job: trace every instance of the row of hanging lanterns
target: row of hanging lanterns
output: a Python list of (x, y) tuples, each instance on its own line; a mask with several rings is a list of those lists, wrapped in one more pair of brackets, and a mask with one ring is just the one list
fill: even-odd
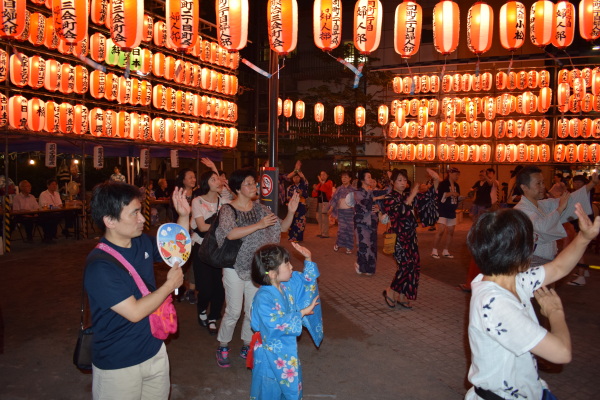
[[(420, 144), (389, 143), (387, 147), (386, 152), (387, 158), (391, 161), (433, 161), (437, 157), (440, 162), (476, 162), (486, 163), (490, 162), (493, 156), (495, 162), (545, 163), (550, 161), (550, 146), (546, 144), (496, 144), (494, 151), (489, 144), (484, 144), (480, 145), (474, 144), (470, 145), (466, 144), (439, 144), (437, 147), (433, 144), (418, 143)], [(597, 154), (598, 144), (586, 145), (585, 149), (594, 148)], [(591, 160), (586, 150), (586, 160)]]
[[(35, 46), (43, 45), (52, 50), (57, 49), (63, 54), (72, 54), (76, 56), (88, 56), (88, 43), (104, 43), (109, 42), (118, 48), (103, 53), (119, 55), (119, 50), (130, 52), (137, 48), (142, 41), (149, 42), (154, 38), (154, 45), (177, 51), (185, 52), (197, 57), (202, 61), (235, 70), (239, 65), (239, 54), (231, 53), (214, 42), (203, 40), (198, 36), (196, 23), (192, 23), (192, 19), (197, 19), (197, 5), (192, 2), (171, 0), (165, 4), (170, 13), (166, 23), (162, 21), (153, 22), (153, 18), (143, 14), (143, 2), (138, 0), (121, 0), (113, 4), (116, 11), (110, 11), (111, 4), (108, 0), (88, 1), (57, 0), (55, 6), (49, 5), (53, 16), (47, 17), (37, 12), (31, 13), (24, 8), (25, 1), (17, 0), (14, 7), (4, 7), (7, 12), (17, 13), (5, 19), (6, 28), (0, 31), (0, 37), (11, 38), (23, 41), (27, 40)], [(111, 31), (111, 36), (107, 38), (99, 32), (88, 37), (88, 14), (94, 24), (107, 26)], [(132, 10), (127, 19), (123, 17), (123, 7)], [(10, 35), (17, 30), (18, 35)], [(104, 51), (96, 49), (96, 54)], [(176, 19), (178, 23), (170, 23)], [(114, 13), (108, 18), (109, 12)], [(112, 24), (113, 19), (117, 24)]]
[[(392, 139), (419, 139), (440, 137), (445, 138), (489, 138), (493, 136), (499, 139), (504, 138), (547, 138), (550, 133), (550, 123), (546, 118), (540, 119), (499, 120), (494, 122), (488, 121), (479, 121), (469, 122), (465, 121), (449, 123), (445, 122), (436, 123), (431, 121), (424, 125), (420, 125), (415, 121), (410, 121), (400, 126), (393, 121), (391, 121), (386, 135)], [(573, 137), (600, 138), (600, 119), (588, 120), (584, 128), (582, 121), (578, 126), (576, 122), (574, 127), (566, 132), (573, 133)]]
[(596, 139), (600, 139), (600, 118), (595, 119), (587, 118), (560, 118), (557, 123), (557, 137), (563, 139), (568, 137), (575, 138), (580, 137), (586, 139), (592, 137)]
[[(93, 0), (90, 4), (68, 0), (52, 0), (54, 23), (61, 27), (57, 33), (66, 43), (75, 43), (87, 32), (88, 14), (95, 24), (104, 24), (111, 32), (112, 39), (122, 50), (129, 51), (149, 37), (149, 19), (144, 16), (144, 0)], [(530, 37), (533, 44), (542, 48), (550, 44), (564, 50), (573, 42), (577, 15), (574, 4), (562, 0), (555, 4), (548, 0), (540, 0), (533, 4), (530, 11)], [(198, 3), (181, 0), (167, 0), (165, 4), (166, 12), (166, 42), (171, 49), (186, 52), (198, 42)], [(271, 48), (280, 55), (288, 54), (296, 48), (298, 11), (296, 0), (270, 0), (267, 5), (267, 28)], [(221, 46), (233, 52), (245, 47), (248, 27), (248, 0), (223, 0), (215, 4), (217, 16), (230, 24), (217, 23), (217, 35)], [(379, 0), (357, 0), (354, 9), (353, 40), (358, 52), (369, 55), (378, 48), (381, 36), (383, 8)], [(421, 7), (415, 2), (406, 0), (396, 8), (394, 34), (396, 51), (405, 59), (417, 53), (420, 44), (423, 13)], [(315, 44), (328, 52), (339, 45), (341, 33), (342, 1), (316, 0), (314, 4), (313, 33)], [(458, 4), (450, 0), (441, 0), (433, 9), (433, 23), (434, 45), (437, 51), (444, 55), (454, 52), (458, 45), (460, 26)], [(517, 1), (508, 1), (499, 9), (498, 32), (502, 46), (511, 52), (519, 49), (526, 41), (527, 11), (524, 5)], [(476, 55), (482, 54), (490, 48), (494, 30), (494, 11), (487, 3), (478, 2), (468, 9), (467, 29), (468, 47)], [(0, 13), (7, 16), (0, 30), (0, 37), (15, 38), (23, 34), (27, 12), (25, 0), (16, 0), (0, 5)], [(594, 0), (582, 0), (579, 5), (579, 35), (589, 41), (600, 38), (597, 17), (600, 12), (600, 4)], [(329, 26), (322, 23), (323, 19), (333, 15)], [(75, 18), (67, 23), (62, 23), (71, 13)]]
[[(92, 59), (98, 62), (106, 61), (107, 65), (117, 65), (124, 67), (128, 60), (133, 70), (138, 70), (145, 75), (151, 72), (156, 76), (174, 81), (179, 84), (227, 95), (236, 95), (238, 88), (238, 77), (232, 74), (226, 74), (189, 62), (159, 53), (152, 54), (149, 50), (137, 48), (126, 57), (124, 52), (113, 52), (101, 47), (102, 40), (97, 41), (93, 34), (91, 45)], [(53, 74), (53, 69), (45, 66), (46, 61), (40, 55), (35, 55), (30, 58), (24, 54), (17, 52), (8, 57), (6, 51), (0, 49), (0, 82), (4, 81), (9, 73), (11, 77), (19, 77), (11, 82), (15, 85), (21, 87), (27, 84), (26, 79), (28, 74), (33, 75), (38, 74), (40, 79), (44, 79), (44, 73)], [(47, 63), (57, 63), (53, 60), (48, 60)], [(108, 49), (112, 48), (108, 39)], [(47, 89), (53, 91), (57, 89)]]
[(572, 144), (556, 144), (554, 151), (554, 162), (560, 162), (573, 163), (577, 162), (582, 163), (596, 163), (600, 162), (600, 144), (596, 143), (588, 144), (584, 143), (578, 144), (570, 143)]
[(185, 114), (197, 117), (207, 118), (233, 122), (237, 122), (237, 104), (229, 101), (207, 96), (173, 89), (160, 84), (154, 86), (152, 90), (152, 103), (155, 108), (164, 110), (168, 112), (174, 112), (178, 114)]
[(196, 145), (198, 144), (222, 147), (235, 147), (237, 143), (238, 129), (233, 128), (168, 118), (157, 118), (151, 119), (147, 114), (129, 113), (125, 111), (106, 110), (96, 107), (90, 110), (84, 105), (79, 104), (75, 105), (64, 102), (60, 104), (51, 100), (45, 101), (38, 98), (28, 99), (21, 95), (16, 95), (7, 99), (5, 95), (0, 94), (0, 127), (7, 126), (13, 129), (40, 132), (44, 131), (49, 133), (83, 135), (88, 133), (96, 137), (108, 137), (171, 143)]

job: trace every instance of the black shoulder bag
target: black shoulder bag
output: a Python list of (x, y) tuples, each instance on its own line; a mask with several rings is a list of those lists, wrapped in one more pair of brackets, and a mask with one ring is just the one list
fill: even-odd
[[(215, 268), (232, 268), (235, 263), (239, 250), (242, 244), (242, 239), (230, 240), (225, 237), (223, 245), (219, 247), (216, 238), (216, 231), (219, 225), (219, 215), (220, 211), (218, 211), (214, 220), (205, 235), (203, 241), (198, 250), (197, 256), (205, 263)], [(234, 212), (236, 220), (237, 222), (237, 210), (229, 204), (227, 204)]]

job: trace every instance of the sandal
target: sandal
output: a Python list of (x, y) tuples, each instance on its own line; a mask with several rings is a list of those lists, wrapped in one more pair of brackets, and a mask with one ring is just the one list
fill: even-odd
[(352, 255), (352, 250), (348, 249), (346, 250), (346, 254), (350, 255), (351, 253)]
[(398, 304), (402, 307), (407, 309), (411, 309), (413, 308), (410, 304), (410, 302), (406, 301), (407, 302), (402, 302), (398, 301), (397, 304)]
[[(453, 259), (454, 257), (454, 256), (448, 253), (446, 254), (442, 254), (442, 256), (449, 259)], [(439, 259), (439, 256), (438, 257)]]
[(431, 256), (436, 259), (438, 259), (441, 257), (436, 253), (432, 253)]
[(333, 248), (333, 249), (336, 253), (337, 251), (338, 253), (339, 247), (336, 243)]
[(387, 296), (387, 290), (384, 290), (382, 293), (385, 301), (389, 308), (395, 308), (395, 303), (393, 299)]

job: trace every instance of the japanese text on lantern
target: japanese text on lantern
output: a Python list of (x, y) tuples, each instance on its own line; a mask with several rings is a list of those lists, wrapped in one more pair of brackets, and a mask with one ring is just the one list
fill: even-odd
[(15, 34), (19, 28), (17, 22), (17, 4), (16, 0), (3, 0), (3, 7), (4, 11), (2, 15), (2, 20), (3, 32), (7, 34)]
[(569, 28), (573, 26), (574, 20), (574, 16), (571, 12), (575, 10), (566, 6), (565, 8), (558, 9), (554, 12), (556, 12), (556, 39), (563, 40), (567, 39), (567, 32), (564, 28)]
[(331, 45), (338, 45), (340, 36), (341, 24), (341, 15), (340, 0), (333, 0), (331, 3), (331, 9), (328, 8), (323, 10), (320, 17), (321, 21), (321, 26), (319, 38), (322, 40), (327, 40), (331, 39)]
[(416, 43), (416, 34), (418, 13), (417, 4), (409, 4), (406, 8), (406, 26), (404, 47), (404, 51), (408, 53), (412, 52), (414, 50)]
[[(125, 21), (124, 14), (125, 16), (124, 5), (124, 0), (113, 0), (112, 5), (112, 22), (113, 42), (123, 42), (128, 39), (123, 35), (125, 30)], [(113, 48), (113, 52), (115, 51)]]
[(525, 25), (524, 23), (526, 15), (525, 14), (525, 8), (521, 3), (517, 3), (517, 15), (515, 27), (515, 34), (514, 39), (519, 40), (523, 40), (525, 36)]
[(193, 18), (193, 1), (182, 1), (179, 11), (172, 13), (170, 17), (171, 21), (171, 40), (180, 40), (181, 44), (191, 46), (192, 44), (194, 23)]
[(232, 45), (231, 36), (229, 33), (230, 28), (230, 24), (228, 19), (229, 11), (229, 1), (220, 0), (218, 6), (218, 10), (217, 21), (219, 25), (220, 41), (222, 45), (226, 45), (228, 46)]
[(358, 22), (356, 34), (357, 35), (356, 40), (357, 43), (363, 43), (367, 41), (366, 35), (367, 33), (375, 30), (375, 13), (377, 10), (377, 4), (376, 0), (368, 2), (366, 6), (358, 7), (357, 12)]
[(272, 2), (271, 9), (271, 24), (270, 28), (272, 41), (272, 47), (276, 48), (284, 45), (282, 25), (283, 25), (282, 18), (283, 17), (282, 13), (281, 0), (277, 0)]
[(58, 26), (60, 34), (64, 39), (74, 39), (78, 36), (76, 35), (77, 23), (77, 19), (75, 13), (75, 7), (73, 1), (65, 1), (60, 4), (61, 5), (54, 10), (56, 16), (60, 16), (61, 20), (57, 20), (58, 23), (61, 23), (61, 26)]

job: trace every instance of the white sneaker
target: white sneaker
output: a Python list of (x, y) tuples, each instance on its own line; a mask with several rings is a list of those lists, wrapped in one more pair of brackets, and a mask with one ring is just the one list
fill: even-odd
[(568, 285), (577, 286), (583, 286), (586, 284), (586, 280), (584, 276), (578, 276), (578, 277), (569, 282), (568, 281)]

